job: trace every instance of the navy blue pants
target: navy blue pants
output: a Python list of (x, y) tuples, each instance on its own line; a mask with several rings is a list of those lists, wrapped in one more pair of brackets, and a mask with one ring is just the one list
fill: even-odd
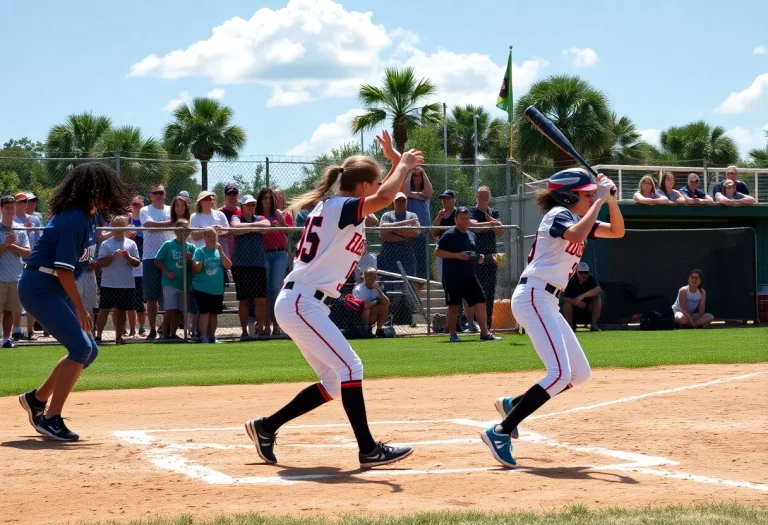
[(57, 277), (34, 270), (25, 269), (18, 285), (18, 292), (20, 300), (26, 312), (36, 318), (46, 331), (68, 350), (68, 358), (87, 367), (95, 360), (98, 354), (98, 348), (91, 334), (86, 333), (81, 327), (76, 315), (72, 303)]

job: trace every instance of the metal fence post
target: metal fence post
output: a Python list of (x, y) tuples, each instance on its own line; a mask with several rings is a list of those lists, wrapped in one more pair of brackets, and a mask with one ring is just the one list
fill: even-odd
[(187, 276), (188, 270), (188, 262), (186, 258), (187, 251), (186, 242), (187, 237), (185, 234), (182, 246), (183, 253), (182, 254), (183, 261), (182, 276), (183, 281), (182, 285), (183, 297), (183, 309), (184, 333), (183, 338), (186, 343), (189, 339), (189, 326), (190, 322), (188, 312), (189, 307), (188, 302), (188, 295), (190, 292), (188, 288)]
[(426, 234), (425, 250), (426, 280), (427, 278), (426, 287), (427, 295), (426, 300), (427, 304), (426, 309), (426, 314), (427, 335), (431, 335), (431, 281), (432, 283), (431, 274), (431, 269), (432, 267), (430, 259), (430, 254), (429, 229), (421, 231)]
[(511, 159), (507, 159), (505, 166), (505, 171), (506, 201), (508, 210), (510, 210), (510, 216), (509, 218), (510, 224), (512, 219), (511, 216), (511, 167), (510, 165)]
[(444, 172), (444, 191), (448, 190), (448, 165), (447, 158), (448, 160), (447, 127), (447, 104), (443, 102), (443, 141), (444, 163), (445, 167)]
[(269, 188), (270, 186), (270, 162), (268, 157), (266, 157), (265, 168), (265, 179), (266, 187)]
[(708, 163), (706, 158), (704, 158), (703, 161), (703, 167), (704, 189), (704, 194), (708, 193)]
[(121, 174), (121, 170), (120, 157), (119, 155), (115, 155), (115, 171), (119, 174)]

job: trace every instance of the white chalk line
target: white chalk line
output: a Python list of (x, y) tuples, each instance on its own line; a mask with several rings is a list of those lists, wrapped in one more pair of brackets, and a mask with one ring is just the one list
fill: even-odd
[[(119, 431), (112, 433), (118, 438), (135, 445), (143, 446), (152, 445), (145, 453), (153, 464), (161, 468), (212, 484), (289, 484), (340, 476), (343, 474), (316, 474), (285, 476), (257, 476), (233, 477), (193, 462), (183, 456), (183, 451), (209, 448), (223, 450), (252, 447), (244, 445), (227, 445), (211, 443), (195, 444), (170, 442), (153, 439), (149, 434), (158, 433), (242, 430), (242, 426), (232, 427), (214, 427), (187, 429), (170, 429)], [(648, 467), (680, 464), (670, 459), (597, 447), (568, 445), (535, 433), (523, 431), (519, 440), (533, 442), (547, 446), (567, 449), (577, 452), (607, 456), (630, 462), (612, 465), (589, 465), (584, 468), (606, 471), (621, 471), (768, 492), (768, 484), (729, 480), (687, 473), (677, 473)], [(612, 405), (745, 379), (768, 373), (768, 370), (683, 386), (555, 412), (533, 416), (529, 419), (539, 419), (600, 408)], [(418, 475), (434, 475), (479, 472), (530, 472), (535, 469), (518, 468), (514, 470), (484, 467), (471, 468), (380, 470), (371, 470), (346, 474), (357, 477), (380, 477)], [(405, 425), (451, 423), (457, 425), (485, 428), (491, 423), (462, 418), (449, 419), (369, 422), (373, 425)], [(479, 439), (432, 440), (411, 443), (407, 446), (420, 446), (478, 444)], [(355, 448), (355, 443), (338, 444), (293, 444), (288, 446), (311, 448)], [(284, 427), (298, 429), (313, 429), (347, 427), (346, 423), (332, 424), (296, 425)]]

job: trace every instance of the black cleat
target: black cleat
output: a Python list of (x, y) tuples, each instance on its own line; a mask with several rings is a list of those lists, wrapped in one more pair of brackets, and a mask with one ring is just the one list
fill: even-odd
[(39, 432), (37, 426), (43, 418), (45, 409), (46, 403), (37, 400), (35, 396), (37, 390), (33, 390), (17, 396), (23, 409), (27, 412), (29, 421), (34, 429)]
[(390, 446), (378, 441), (376, 448), (369, 454), (359, 454), (360, 467), (364, 469), (393, 463), (408, 457), (414, 450), (410, 447), (400, 447)]
[(252, 420), (245, 422), (245, 428), (248, 435), (253, 442), (260, 458), (268, 464), (276, 464), (277, 460), (273, 450), (276, 440), (277, 433), (271, 435), (263, 429), (263, 418)]
[(36, 426), (36, 430), (44, 436), (60, 441), (76, 441), (79, 439), (79, 435), (69, 430), (65, 424), (62, 417), (59, 415), (50, 418), (44, 417), (41, 420)]

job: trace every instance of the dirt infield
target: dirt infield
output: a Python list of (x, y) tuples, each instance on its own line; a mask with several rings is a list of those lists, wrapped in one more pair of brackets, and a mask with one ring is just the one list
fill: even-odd
[(499, 374), (368, 381), (365, 390), (375, 437), (415, 446), (413, 456), (385, 470), (363, 472), (357, 468), (356, 449), (340, 403), (331, 403), (280, 431), (276, 451), (280, 466), (262, 466), (241, 425), (246, 419), (272, 411), (297, 392), (296, 384), (160, 389), (76, 393), (71, 397), (68, 412), (70, 426), (84, 437), (78, 444), (44, 442), (33, 432), (15, 398), (0, 398), (1, 522), (22, 524), (114, 519), (119, 521), (191, 513), (203, 518), (232, 513), (253, 512), (300, 515), (359, 513), (405, 513), (434, 510), (557, 509), (572, 503), (599, 506), (636, 506), (720, 501), (765, 505), (768, 500), (768, 397), (768, 364), (661, 367), (648, 369), (596, 370), (590, 383), (556, 398), (524, 425), (515, 453), (520, 467), (514, 471), (499, 468), (477, 436), (488, 420), (498, 419), (491, 402), (499, 395), (521, 393), (540, 373)]

